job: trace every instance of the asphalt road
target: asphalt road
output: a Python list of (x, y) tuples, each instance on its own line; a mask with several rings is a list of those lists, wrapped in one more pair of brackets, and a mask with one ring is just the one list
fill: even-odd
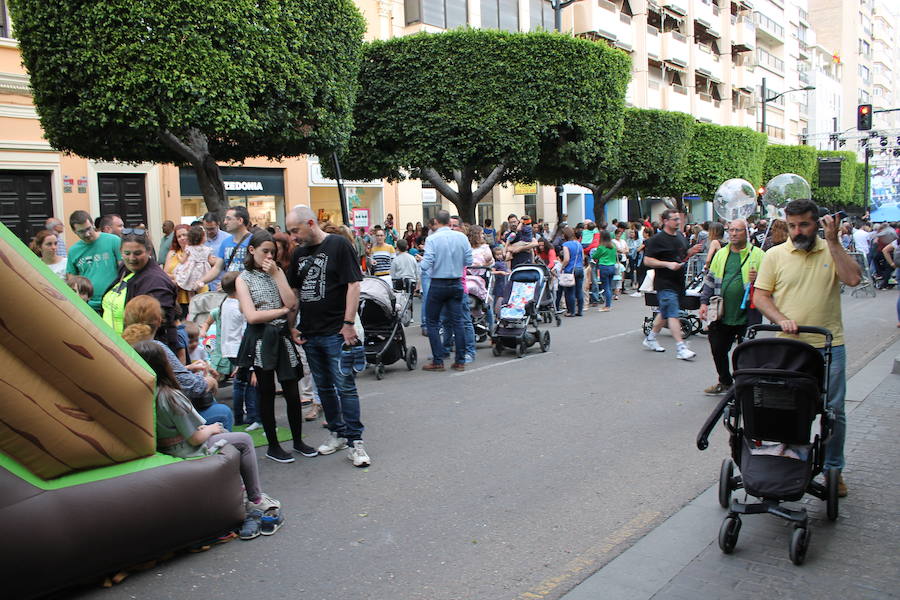
[[(562, 328), (551, 327), (552, 343), (547, 355), (534, 346), (522, 360), (509, 353), (495, 359), (486, 347), (465, 373), (407, 372), (402, 362), (389, 367), (384, 381), (376, 381), (369, 369), (359, 378), (367, 446), (374, 462), (369, 469), (353, 469), (343, 452), (282, 465), (260, 458), (263, 489), (283, 502), (287, 523), (275, 536), (232, 542), (205, 553), (184, 555), (132, 576), (111, 590), (88, 588), (77, 592), (83, 598), (173, 598), (201, 594), (206, 597), (319, 600), (372, 599), (383, 600), (528, 599), (557, 598), (602, 566), (717, 480), (719, 463), (726, 453), (721, 427), (704, 453), (694, 447), (695, 434), (717, 400), (701, 393), (716, 378), (705, 337), (688, 340), (699, 356), (691, 363), (674, 359), (674, 342), (665, 332), (659, 339), (668, 351), (658, 354), (641, 349), (639, 327), (648, 310), (641, 299), (625, 297), (608, 313), (588, 312), (584, 318), (563, 319)], [(873, 298), (843, 298), (850, 376), (900, 335), (895, 318), (896, 290)], [(306, 442), (317, 446), (327, 435), (317, 423), (306, 426)], [(410, 339), (422, 357), (429, 355), (427, 341), (411, 326)], [(173, 501), (190, 510), (190, 500), (173, 493)]]

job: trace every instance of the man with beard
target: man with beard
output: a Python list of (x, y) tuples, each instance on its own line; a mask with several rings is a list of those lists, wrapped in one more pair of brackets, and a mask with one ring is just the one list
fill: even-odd
[[(835, 414), (834, 432), (826, 447), (824, 470), (844, 467), (844, 443), (846, 428), (844, 405), (846, 386), (846, 356), (842, 323), (840, 295), (840, 283), (853, 287), (859, 284), (861, 277), (859, 266), (846, 252), (838, 237), (839, 221), (830, 215), (818, 219), (818, 206), (810, 200), (793, 200), (784, 208), (789, 230), (790, 242), (775, 246), (767, 252), (756, 279), (754, 301), (756, 305), (771, 322), (780, 326), (784, 334), (796, 336), (799, 325), (823, 327), (831, 331), (833, 336), (827, 405)], [(811, 334), (801, 334), (795, 338), (812, 345), (824, 354), (825, 338)], [(839, 496), (847, 496), (847, 487), (839, 474), (838, 486)], [(825, 239), (820, 239), (817, 234), (820, 220), (824, 229)]]

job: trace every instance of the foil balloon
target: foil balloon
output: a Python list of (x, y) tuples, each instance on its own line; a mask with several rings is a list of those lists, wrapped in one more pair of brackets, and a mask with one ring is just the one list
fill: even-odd
[(756, 212), (756, 192), (754, 186), (744, 179), (736, 178), (725, 181), (720, 185), (715, 194), (713, 202), (714, 210), (719, 217), (728, 221), (739, 218), (745, 219)]
[(784, 208), (790, 201), (798, 199), (811, 199), (811, 185), (802, 177), (792, 173), (785, 173), (772, 178), (766, 186), (763, 196), (763, 201), (767, 218), (784, 218)]

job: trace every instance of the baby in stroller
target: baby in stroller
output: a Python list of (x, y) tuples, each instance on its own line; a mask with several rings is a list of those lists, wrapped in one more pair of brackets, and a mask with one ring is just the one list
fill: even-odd
[(542, 352), (549, 350), (550, 340), (549, 331), (541, 331), (537, 325), (541, 322), (542, 302), (545, 297), (549, 297), (549, 272), (546, 266), (529, 264), (516, 267), (510, 275), (510, 286), (509, 299), (500, 307), (499, 320), (492, 334), (494, 356), (500, 356), (505, 348), (515, 349), (517, 357), (522, 357), (529, 346), (539, 343)]
[(492, 299), (489, 292), (493, 284), (493, 271), (491, 267), (467, 267), (466, 272), (466, 292), (469, 297), (469, 306), (476, 342), (484, 342), (488, 337), (493, 324), (491, 305)]

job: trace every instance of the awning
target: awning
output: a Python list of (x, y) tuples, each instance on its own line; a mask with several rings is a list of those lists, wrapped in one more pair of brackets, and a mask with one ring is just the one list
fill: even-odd
[(611, 32), (600, 29), (598, 29), (592, 33), (594, 33), (598, 36), (607, 40), (615, 42), (617, 38), (616, 34)]
[(709, 29), (712, 25), (707, 21), (701, 18), (697, 17), (695, 17), (695, 21), (704, 27), (704, 28)]
[(683, 17), (687, 14), (687, 10), (683, 7), (665, 0), (664, 1), (664, 8), (668, 11), (672, 12), (676, 15)]
[(721, 38), (721, 34), (716, 30), (711, 28), (707, 28), (706, 33), (712, 37), (719, 38)]
[(615, 47), (616, 47), (630, 53), (633, 52), (633, 47), (629, 44), (623, 41), (617, 40), (614, 43)]
[(687, 64), (680, 64), (677, 62), (667, 59), (666, 59), (663, 66), (668, 69), (677, 71), (683, 73), (687, 72)]

